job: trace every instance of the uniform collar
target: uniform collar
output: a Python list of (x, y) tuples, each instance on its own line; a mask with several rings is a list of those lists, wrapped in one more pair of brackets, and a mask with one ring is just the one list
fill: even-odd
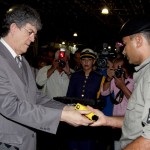
[(135, 70), (138, 71), (143, 68), (148, 64), (150, 63), (150, 57), (148, 58), (140, 65), (135, 67)]

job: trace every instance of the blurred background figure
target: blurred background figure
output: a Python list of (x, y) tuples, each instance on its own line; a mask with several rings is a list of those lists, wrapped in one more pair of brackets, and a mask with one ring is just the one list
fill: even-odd
[(54, 50), (48, 50), (47, 55), (47, 57), (46, 57), (49, 65), (51, 65), (53, 62), (55, 58), (55, 54)]
[(74, 52), (76, 53), (73, 54), (73, 59), (70, 60), (70, 64), (72, 69), (75, 71), (81, 70), (82, 68), (82, 66), (80, 60), (80, 56), (81, 52), (82, 51), (78, 50)]
[[(112, 101), (110, 99), (110, 95), (106, 95), (108, 96), (103, 96), (103, 98), (105, 101), (105, 106), (102, 111), (103, 111), (104, 114), (108, 116), (112, 116), (113, 112), (113, 105), (114, 105)], [(113, 71), (114, 73), (113, 69), (114, 71), (113, 66), (113, 61), (117, 58), (111, 57), (107, 59), (107, 65), (105, 79), (106, 81), (106, 77), (108, 80), (109, 76), (111, 79), (112, 75)], [(111, 96), (112, 97), (114, 97), (114, 93), (112, 91)]]
[[(39, 69), (40, 69), (45, 66), (47, 65), (47, 61), (42, 57), (38, 57), (33, 61), (35, 61), (35, 65), (34, 66), (30, 66), (31, 68), (31, 70), (36, 80), (36, 77), (38, 73)], [(39, 86), (39, 88), (40, 88), (40, 87)]]
[(36, 81), (39, 86), (43, 86), (42, 92), (46, 94), (51, 98), (59, 96), (66, 96), (67, 91), (70, 77), (72, 70), (70, 69), (69, 64), (68, 62), (70, 58), (70, 54), (68, 50), (65, 50), (65, 54), (61, 59), (60, 56), (60, 50), (57, 50), (55, 54), (55, 58), (52, 63), (51, 65), (48, 65), (40, 69), (37, 75), (36, 80)]
[[(50, 49), (52, 48), (47, 47), (45, 48), (41, 48), (39, 51), (38, 55), (33, 58), (29, 61), (30, 63), (31, 69), (36, 80), (36, 77), (39, 70), (40, 69), (45, 66), (52, 64), (53, 60), (54, 60), (55, 54), (54, 50)], [(42, 89), (40, 88), (42, 87), (38, 86), (39, 89)], [(30, 55), (30, 53), (28, 57), (32, 57)]]

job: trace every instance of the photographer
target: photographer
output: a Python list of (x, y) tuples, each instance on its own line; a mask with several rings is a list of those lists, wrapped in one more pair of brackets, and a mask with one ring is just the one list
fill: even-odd
[[(38, 74), (37, 75), (36, 81), (38, 85), (43, 86), (42, 92), (46, 94), (50, 97), (51, 95), (52, 99), (54, 97), (61, 96), (65, 96), (68, 88), (69, 80), (72, 70), (70, 69), (69, 64), (68, 62), (70, 58), (70, 52), (64, 49), (59, 49), (61, 50), (56, 51), (55, 56), (55, 58), (52, 64), (53, 65), (50, 65), (46, 66), (39, 70)], [(61, 51), (62, 50), (64, 51)]]
[[(128, 64), (126, 59), (122, 57), (118, 57), (120, 58), (116, 58), (112, 63), (113, 63), (113, 68), (109, 69), (107, 69), (107, 77), (103, 86), (103, 88), (101, 92), (102, 95), (105, 96), (110, 94), (110, 99), (114, 104), (113, 112), (113, 116), (124, 116), (125, 114), (126, 109), (129, 97), (130, 97), (133, 89), (134, 83), (132, 78), (132, 74), (133, 72), (129, 70), (129, 68), (133, 67)], [(114, 134), (115, 146), (115, 150), (121, 150), (120, 145), (118, 141), (119, 141), (121, 134), (121, 130), (122, 129), (114, 128)], [(111, 96), (111, 92), (112, 94), (114, 91), (114, 97)], [(109, 63), (109, 58), (108, 61)]]

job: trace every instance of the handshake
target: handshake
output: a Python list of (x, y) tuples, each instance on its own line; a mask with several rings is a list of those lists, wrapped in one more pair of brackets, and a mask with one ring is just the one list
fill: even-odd
[[(97, 121), (98, 120), (98, 116), (96, 115), (92, 112), (86, 115), (85, 116), (91, 120), (93, 121)], [(79, 103), (78, 102), (75, 106), (75, 110), (88, 110), (88, 108), (86, 106), (82, 105)]]

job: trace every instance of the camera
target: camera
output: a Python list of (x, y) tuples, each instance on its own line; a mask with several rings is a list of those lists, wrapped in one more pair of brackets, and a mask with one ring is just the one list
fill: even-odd
[(104, 68), (108, 67), (107, 66), (107, 57), (99, 57), (97, 60), (97, 65), (99, 69)]
[(64, 68), (66, 66), (66, 62), (64, 60), (60, 59), (58, 60), (59, 64), (59, 67)]
[(111, 57), (116, 57), (116, 56), (115, 52), (112, 51), (110, 45), (109, 47), (107, 43), (103, 43), (103, 48), (98, 55), (97, 64), (98, 69), (102, 69), (107, 68), (107, 59)]
[(121, 78), (121, 77), (124, 73), (123, 68), (122, 70), (121, 66), (118, 66), (118, 67), (117, 71), (116, 69), (114, 73), (117, 78)]
[(65, 57), (65, 48), (60, 48), (58, 61), (59, 65), (59, 67), (64, 68), (66, 66), (66, 62), (62, 59)]

